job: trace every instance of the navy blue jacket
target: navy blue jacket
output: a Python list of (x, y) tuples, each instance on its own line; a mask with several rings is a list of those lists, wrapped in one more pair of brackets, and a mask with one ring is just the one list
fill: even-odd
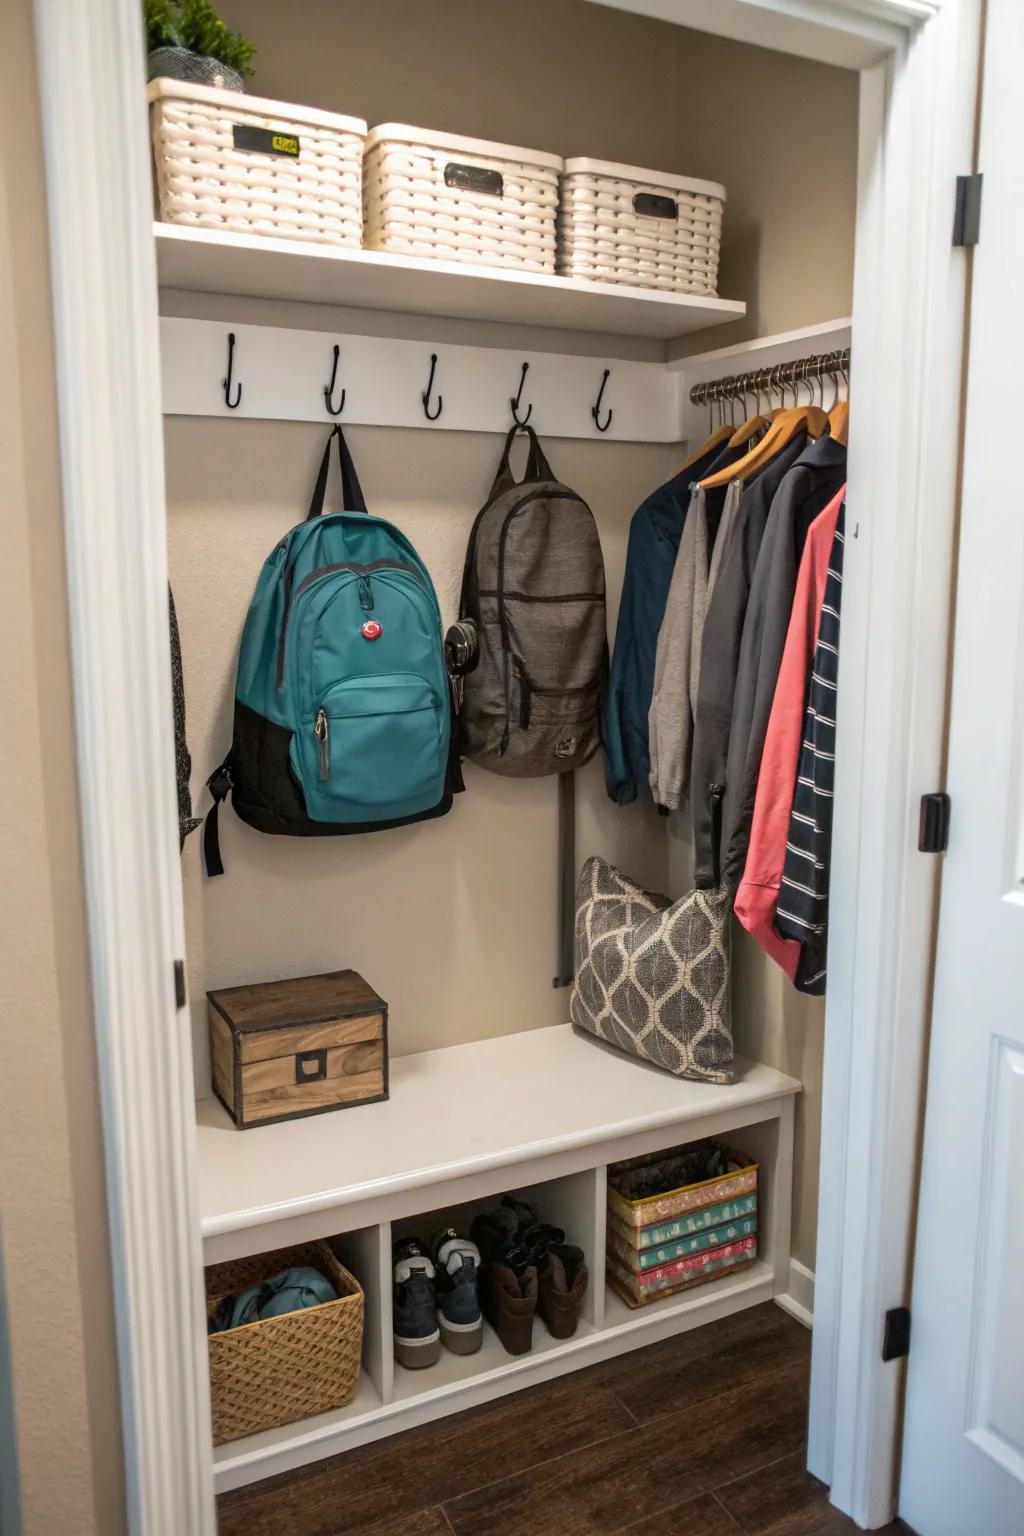
[(721, 451), (716, 448), (650, 494), (635, 512), (630, 525), (623, 588), (602, 716), (606, 782), (609, 796), (620, 806), (636, 800), (639, 788), (649, 796), (649, 752), (648, 717), (652, 698), (657, 642), (690, 496), (690, 485), (707, 473)]

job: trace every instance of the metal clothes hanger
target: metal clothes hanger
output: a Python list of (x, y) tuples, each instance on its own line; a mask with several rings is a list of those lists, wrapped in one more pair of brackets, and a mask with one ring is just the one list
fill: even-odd
[[(838, 382), (836, 382), (836, 400), (828, 415), (829, 427), (832, 438), (841, 445), (847, 446), (849, 427), (849, 401), (838, 399)], [(849, 392), (849, 378), (843, 366), (843, 353), (834, 354), (838, 372)]]

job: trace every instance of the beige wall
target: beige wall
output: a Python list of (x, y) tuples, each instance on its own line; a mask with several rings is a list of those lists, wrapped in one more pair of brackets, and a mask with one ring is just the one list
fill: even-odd
[[(857, 81), (848, 73), (574, 0), (422, 0), (295, 0), (230, 0), (225, 14), (259, 46), (254, 91), (364, 116), (372, 123), (399, 120), (576, 155), (586, 154), (719, 180), (728, 187), (720, 291), (751, 305), (746, 320), (688, 339), (692, 351), (849, 314), (855, 205)], [(267, 840), (223, 815), (228, 876), (211, 884), (201, 880), (197, 839), (185, 851), (186, 915), (199, 1092), (208, 1090), (205, 988), (347, 963), (361, 970), (392, 1002), (395, 1052), (554, 1022), (564, 1016), (565, 996), (553, 992), (555, 791), (553, 783), (510, 784), (471, 770), (469, 791), (446, 823), (336, 843)], [(182, 629), (197, 787), (228, 744), (236, 640), (259, 562), (303, 507), (323, 436), (318, 427), (176, 419), (167, 421), (170, 557)], [(446, 619), (454, 612), (466, 531), (489, 485), (497, 449), (496, 437), (359, 429), (351, 434), (372, 507), (410, 532), (439, 583)], [(794, 1252), (813, 1267), (823, 1015), (821, 1005), (801, 998), (742, 937), (736, 947), (736, 1018), (740, 1048), (802, 1077), (806, 1090), (798, 1111)], [(556, 442), (550, 450), (557, 472), (593, 503), (604, 543), (614, 615), (630, 514), (673, 465), (673, 454), (652, 446)], [(580, 853), (603, 852), (657, 885), (681, 880), (661, 824), (637, 806), (620, 812), (607, 800), (596, 763), (581, 784)], [(177, 294), (166, 299), (166, 311), (317, 328), (374, 328), (376, 318), (298, 305), (263, 306)], [(425, 336), (438, 329), (410, 317), (388, 317), (387, 334)], [(463, 343), (496, 339), (488, 328), (459, 325), (446, 333)], [(540, 334), (522, 344), (571, 348), (572, 339)]]
[[(184, 860), (187, 938), (199, 1092), (209, 1092), (204, 994), (207, 988), (352, 965), (389, 1001), (392, 1049), (397, 1054), (557, 1022), (565, 1018), (566, 994), (553, 990), (556, 926), (556, 780), (512, 782), (469, 767), (466, 792), (443, 821), (340, 840), (269, 838), (246, 827), (228, 810), (220, 815), (226, 876), (209, 882), (201, 876), (198, 836), (187, 845)], [(325, 434), (317, 425), (168, 418), (166, 428), (170, 564), (182, 639), (195, 785), (230, 743), (234, 669), (240, 630), (260, 563), (282, 533), (304, 514)], [(347, 433), (371, 510), (394, 521), (412, 538), (438, 586), (445, 623), (455, 616), (468, 531), (493, 479), (500, 441), (491, 435), (363, 428)], [(673, 467), (672, 451), (653, 446), (558, 441), (549, 445), (555, 472), (590, 501), (599, 524), (613, 603), (621, 583), (629, 511)], [(667, 880), (667, 845), (651, 807), (614, 808), (604, 792), (602, 764), (595, 760), (579, 776), (579, 835), (581, 852), (602, 852), (660, 888)]]
[[(0, 1384), (0, 1475), (9, 1501), (13, 1440), (24, 1536), (116, 1536), (123, 1528), (122, 1469), (109, 1259), (79, 846), (49, 299), (45, 215), (29, 0), (8, 0), (0, 61), (0, 392), (0, 497), (5, 532), (0, 580), (0, 790), (4, 898), (0, 906), (0, 1015), (3, 1019), (3, 1071), (0, 1075), (0, 1335), (7, 1334), (11, 1351), (14, 1423), (7, 1409), (8, 1384)], [(20, 1530), (11, 1503), (7, 1504), (12, 1536)]]

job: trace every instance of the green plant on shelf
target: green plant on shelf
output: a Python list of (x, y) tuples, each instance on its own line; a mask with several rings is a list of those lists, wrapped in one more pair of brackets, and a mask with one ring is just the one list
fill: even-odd
[(253, 75), (252, 61), (256, 52), (255, 46), (239, 34), (230, 30), (209, 0), (142, 0), (148, 51), (163, 47), (178, 47), (213, 58), (244, 76)]

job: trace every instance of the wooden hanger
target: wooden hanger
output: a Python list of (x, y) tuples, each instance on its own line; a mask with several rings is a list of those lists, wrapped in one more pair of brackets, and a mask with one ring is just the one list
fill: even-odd
[[(825, 430), (828, 420), (823, 410), (813, 405), (803, 406), (797, 404), (789, 408), (782, 406), (771, 413), (771, 423), (766, 433), (746, 456), (727, 468), (705, 478), (701, 483), (705, 490), (726, 485), (734, 478), (744, 479), (765, 465), (790, 443), (797, 432), (804, 429), (810, 437), (817, 438)], [(786, 384), (792, 387), (796, 401), (796, 391), (792, 374), (787, 375), (786, 365), (779, 365), (768, 373), (768, 392), (778, 391), (784, 401)]]
[(849, 414), (849, 402), (841, 399), (832, 408), (829, 413), (828, 420), (831, 436), (835, 441), (843, 446), (848, 446)]
[(781, 409), (766, 434), (745, 457), (701, 481), (702, 488), (709, 489), (724, 486), (736, 478), (744, 479), (767, 463), (792, 441), (797, 432), (804, 428), (810, 437), (819, 437), (824, 430), (828, 419), (823, 411), (814, 406)]
[(771, 425), (771, 418), (756, 414), (742, 423), (729, 439), (728, 447), (739, 447), (750, 443), (756, 437), (760, 437)]
[(693, 452), (689, 456), (675, 473), (680, 474), (711, 452), (724, 444), (732, 437), (733, 429), (731, 425), (727, 424), (718, 428)]

